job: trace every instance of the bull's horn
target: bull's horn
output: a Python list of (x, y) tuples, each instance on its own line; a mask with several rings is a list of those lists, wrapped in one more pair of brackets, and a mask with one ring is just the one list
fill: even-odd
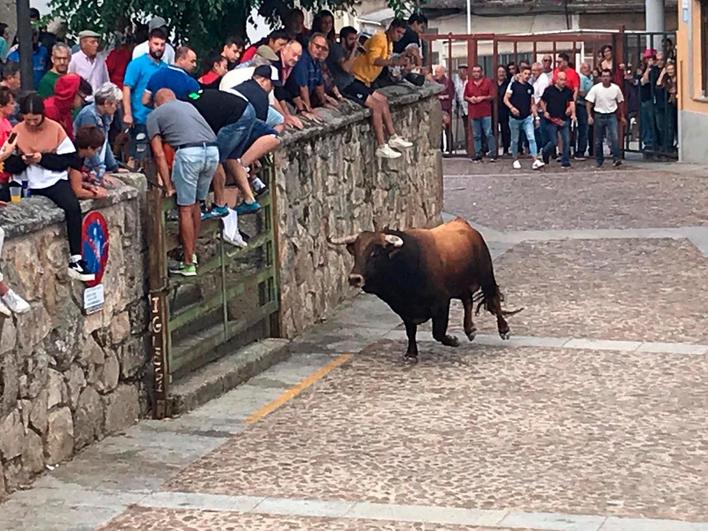
[(330, 244), (337, 245), (348, 245), (355, 242), (358, 236), (359, 235), (353, 234), (348, 236), (340, 238), (335, 238), (327, 237)]
[(399, 248), (403, 246), (404, 242), (400, 237), (393, 235), (385, 235), (384, 239), (387, 243), (391, 245), (395, 248)]

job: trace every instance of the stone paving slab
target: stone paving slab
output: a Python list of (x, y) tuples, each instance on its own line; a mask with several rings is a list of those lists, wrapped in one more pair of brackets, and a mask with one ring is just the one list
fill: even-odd
[[(509, 250), (495, 262), (495, 276), (506, 297), (505, 306), (511, 309), (525, 307), (524, 311), (509, 318), (512, 335), (587, 338), (602, 340), (621, 340), (637, 342), (708, 343), (708, 262), (696, 248), (685, 240), (581, 240), (573, 241), (522, 243)], [(496, 322), (490, 314), (481, 312), (475, 323), (480, 333), (496, 334)], [(454, 303), (450, 315), (450, 328), (459, 334), (462, 329), (462, 306)]]
[(515, 508), (520, 511), (702, 521), (708, 521), (708, 438), (705, 428), (705, 412), (708, 408), (708, 357), (658, 354), (528, 348), (450, 349), (427, 343), (417, 367), (401, 366), (401, 344), (384, 341), (374, 344), (289, 403), (184, 470), (162, 488), (183, 492), (441, 506), (481, 509)]
[(270, 531), (281, 530), (332, 531), (423, 531), (431, 530), (446, 531), (510, 531), (512, 529), (496, 527), (492, 528), (403, 522), (397, 521), (378, 521), (355, 519), (312, 517), (278, 516), (262, 514), (197, 510), (150, 508), (134, 506), (101, 529), (106, 531), (133, 530), (203, 530), (207, 531), (220, 530)]
[(637, 171), (599, 171), (577, 170), (561, 173), (516, 173), (509, 169), (494, 168), (484, 165), (488, 173), (460, 176), (446, 174), (444, 199), (446, 211), (497, 230), (528, 230), (630, 228), (698, 226), (708, 226), (708, 184), (705, 178), (662, 171), (643, 170)]

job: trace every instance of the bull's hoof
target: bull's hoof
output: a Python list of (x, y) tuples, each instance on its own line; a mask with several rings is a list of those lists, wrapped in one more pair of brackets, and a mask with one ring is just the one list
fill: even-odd
[(418, 359), (417, 355), (408, 354), (404, 354), (403, 358), (403, 362), (406, 364), (417, 364), (418, 360)]
[(509, 340), (511, 336), (509, 330), (506, 331), (502, 332), (499, 333), (499, 334), (502, 340)]
[(447, 335), (440, 341), (443, 345), (450, 347), (458, 347), (460, 344), (458, 337)]
[(476, 330), (466, 334), (467, 337), (470, 342), (474, 341), (474, 340), (476, 337)]

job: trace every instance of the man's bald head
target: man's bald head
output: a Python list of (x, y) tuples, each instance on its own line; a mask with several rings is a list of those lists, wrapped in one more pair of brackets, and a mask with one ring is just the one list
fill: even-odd
[(155, 106), (158, 107), (172, 100), (176, 99), (175, 93), (171, 90), (167, 88), (162, 89), (158, 90), (154, 97)]

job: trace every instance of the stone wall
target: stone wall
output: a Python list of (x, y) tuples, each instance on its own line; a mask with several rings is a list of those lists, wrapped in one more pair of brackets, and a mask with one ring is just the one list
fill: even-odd
[(143, 176), (124, 176), (132, 186), (122, 184), (110, 198), (99, 203), (83, 202), (84, 211), (100, 209), (108, 222), (110, 247), (108, 267), (104, 277), (105, 305), (102, 311), (88, 316), (82, 315), (83, 284), (67, 277), (68, 248), (62, 212), (46, 199), (37, 197), (0, 209), (0, 224), (7, 234), (2, 258), (2, 269), (7, 283), (31, 303), (31, 313), (0, 320), (0, 496), (21, 486), (37, 473), (72, 456), (76, 451), (109, 433), (121, 430), (133, 423), (147, 408), (144, 375), (146, 363), (145, 333), (147, 313), (145, 247), (139, 197), (146, 186)]
[(404, 156), (395, 160), (382, 160), (375, 157), (375, 143), (367, 112), (348, 101), (344, 112), (333, 111), (323, 125), (285, 136), (282, 148), (276, 153), (277, 223), (279, 242), (281, 308), (281, 331), (284, 337), (292, 337), (324, 317), (346, 297), (357, 293), (348, 287), (347, 277), (352, 265), (350, 256), (341, 248), (334, 248), (326, 242), (327, 236), (338, 237), (358, 231), (385, 227), (400, 228), (431, 226), (439, 223), (442, 209), (442, 162), (439, 148), (441, 111), (436, 95), (438, 85), (427, 84), (418, 90), (402, 86), (390, 87), (384, 90), (390, 98), (394, 121), (399, 132), (415, 143), (414, 147), (404, 151)]

